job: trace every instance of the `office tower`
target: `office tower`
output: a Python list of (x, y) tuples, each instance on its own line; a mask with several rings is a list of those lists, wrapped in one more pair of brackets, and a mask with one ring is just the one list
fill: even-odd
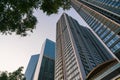
[[(42, 46), (41, 52), (40, 55), (41, 56), (37, 55), (37, 57), (34, 57), (34, 60), (32, 56), (32, 63), (30, 60), (30, 65), (28, 65), (28, 68), (26, 72), (29, 72), (27, 73), (28, 77), (30, 73), (30, 77), (31, 75), (33, 76), (27, 79), (28, 80), (54, 80), (54, 71), (55, 57), (55, 42), (52, 41), (48, 39), (46, 39), (46, 40)], [(34, 71), (30, 69), (34, 68)], [(39, 59), (38, 57), (39, 56)]]
[(120, 1), (118, 0), (71, 0), (71, 4), (73, 7), (84, 20), (91, 28), (103, 42), (108, 48), (111, 52), (113, 54), (119, 59), (120, 59)]
[(55, 80), (85, 80), (87, 75), (88, 75), (91, 70), (92, 70), (97, 66), (103, 63), (112, 59), (114, 58), (109, 54), (109, 52), (107, 50), (101, 43), (94, 35), (91, 31), (91, 30), (86, 27), (79, 25), (77, 21), (66, 14), (64, 13), (61, 17), (57, 23), (56, 41), (56, 49), (55, 66)]
[(35, 71), (38, 61), (39, 57), (39, 54), (35, 55), (32, 55), (29, 62), (28, 66), (25, 73), (26, 80), (33, 80), (33, 78)]
[(46, 39), (46, 40), (42, 47), (40, 55), (37, 66), (35, 72), (33, 80), (54, 80), (54, 70), (55, 56), (55, 43), (52, 41), (48, 39)]

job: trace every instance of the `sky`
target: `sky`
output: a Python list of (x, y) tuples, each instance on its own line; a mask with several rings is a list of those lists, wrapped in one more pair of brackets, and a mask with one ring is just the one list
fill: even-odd
[(70, 16), (71, 16), (78, 21), (81, 25), (86, 26), (88, 25), (84, 22), (84, 20), (80, 18), (80, 17), (75, 11), (72, 7), (71, 9), (67, 11), (63, 11), (61, 8), (57, 14), (53, 14), (49, 16), (48, 16), (40, 10), (36, 10), (34, 11), (34, 15), (36, 16), (38, 21), (36, 27), (33, 32), (34, 33), (29, 33), (29, 35), (25, 37), (22, 37), (14, 34), (10, 35), (0, 35), (0, 71), (6, 71), (11, 72), (17, 69), (21, 66), (25, 67), (24, 68), (23, 72), (25, 72), (26, 69), (29, 62), (31, 56), (35, 54), (40, 54), (41, 50), (41, 47), (45, 40), (47, 38), (55, 42), (56, 38), (56, 24), (58, 20), (62, 14), (64, 12), (68, 14)]

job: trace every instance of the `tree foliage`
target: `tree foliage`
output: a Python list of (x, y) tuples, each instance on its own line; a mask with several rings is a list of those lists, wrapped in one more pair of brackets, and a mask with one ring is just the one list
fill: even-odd
[(8, 80), (8, 75), (6, 71), (5, 72), (1, 72), (0, 76), (0, 80)]
[(25, 36), (27, 35), (27, 31), (31, 31), (31, 33), (33, 29), (34, 29), (37, 22), (37, 20), (35, 16), (33, 14), (33, 10), (36, 9), (44, 10), (42, 11), (44, 12), (48, 15), (55, 13), (57, 13), (59, 8), (68, 9), (70, 8), (69, 0), (0, 0), (0, 32), (3, 34), (12, 34), (12, 32), (14, 32), (18, 35)]
[(6, 71), (0, 73), (0, 80), (25, 80), (24, 74), (22, 73), (23, 67), (19, 67), (17, 70), (11, 73), (12, 72), (9, 73)]
[(42, 12), (46, 12), (47, 15), (50, 15), (54, 13), (57, 13), (59, 8), (63, 8), (65, 11), (65, 9), (69, 9), (70, 7), (70, 1), (68, 0), (42, 0), (41, 2), (40, 9), (44, 11)]

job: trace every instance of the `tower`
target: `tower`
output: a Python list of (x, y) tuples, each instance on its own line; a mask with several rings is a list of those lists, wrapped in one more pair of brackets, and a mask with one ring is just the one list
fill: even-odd
[(108, 48), (109, 50), (110, 48), (111, 54), (115, 54), (113, 56), (117, 57), (117, 59), (120, 59), (120, 1), (118, 0), (71, 0), (71, 4), (73, 7), (84, 20), (91, 28), (97, 35)]
[(32, 55), (31, 57), (28, 65), (25, 73), (26, 80), (33, 80), (33, 78), (35, 71), (38, 61), (40, 55), (38, 54), (36, 55)]
[(36, 55), (31, 57), (28, 67), (26, 71), (28, 73), (24, 74), (26, 75), (26, 80), (54, 80), (54, 71), (55, 57), (55, 42), (52, 41), (48, 39), (47, 38), (42, 46), (41, 50), (40, 55)]
[(71, 17), (64, 13), (61, 17), (57, 23), (56, 46), (55, 66), (55, 80), (75, 80), (73, 79), (80, 80), (85, 80), (89, 72), (97, 66), (109, 60), (113, 59), (113, 58), (109, 53), (107, 50), (101, 43), (94, 35), (89, 28), (79, 25), (77, 21)]

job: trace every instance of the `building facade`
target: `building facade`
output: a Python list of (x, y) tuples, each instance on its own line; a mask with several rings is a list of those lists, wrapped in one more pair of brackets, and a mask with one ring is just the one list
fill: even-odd
[[(54, 68), (55, 64), (54, 66), (55, 62), (55, 42), (52, 41), (48, 39), (46, 39), (46, 40), (42, 46), (41, 52), (39, 58), (35, 58), (34, 56), (34, 60), (37, 59), (37, 64), (35, 60), (34, 63), (32, 59), (32, 64), (31, 62), (30, 66), (28, 65), (29, 70), (28, 68), (27, 72), (28, 70), (28, 75), (32, 74), (32, 77), (26, 80), (54, 80)], [(30, 69), (31, 69), (34, 68), (34, 73), (32, 69), (32, 73)]]
[(56, 48), (55, 65), (55, 80), (85, 80), (87, 75), (97, 66), (109, 60), (113, 59), (112, 54), (111, 56), (108, 50), (107, 52), (107, 50), (101, 43), (94, 35), (89, 28), (79, 25), (77, 21), (66, 14), (64, 13), (61, 17), (57, 23), (56, 41)]
[(38, 54), (36, 55), (32, 55), (31, 57), (28, 65), (25, 73), (26, 80), (33, 80), (33, 78), (35, 71), (38, 61), (40, 55)]
[(91, 28), (97, 35), (108, 48), (111, 52), (111, 54), (115, 54), (113, 56), (117, 57), (117, 59), (120, 59), (120, 1), (118, 0), (71, 0), (71, 4), (72, 6), (84, 20)]
[[(55, 42), (52, 41), (48, 39), (47, 38), (44, 44), (43, 45), (43, 49), (42, 47), (43, 51), (42, 53), (41, 51), (41, 56), (43, 53), (42, 60), (40, 59), (38, 60), (42, 61), (41, 64), (40, 68), (39, 75), (38, 79), (33, 79), (36, 80), (54, 80), (54, 68), (55, 64), (54, 66), (55, 62)], [(38, 71), (38, 69), (35, 70)]]
[(119, 80), (120, 78), (120, 63), (117, 63), (119, 62), (115, 59), (114, 59), (107, 61), (101, 64), (95, 68), (87, 75), (86, 80)]

